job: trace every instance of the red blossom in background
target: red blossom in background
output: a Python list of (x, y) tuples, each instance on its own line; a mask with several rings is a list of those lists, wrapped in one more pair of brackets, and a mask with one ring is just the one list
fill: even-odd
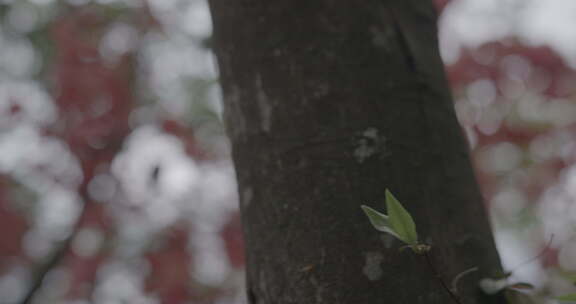
[(17, 212), (11, 209), (11, 204), (13, 199), (11, 196), (12, 192), (10, 190), (10, 179), (4, 176), (0, 175), (0, 262), (0, 274), (5, 270), (7, 261), (11, 258), (21, 256), (23, 255), (21, 241), (28, 227), (27, 221)]
[(173, 304), (186, 303), (191, 299), (191, 292), (190, 288), (192, 281), (190, 274), (191, 268), (191, 260), (188, 251), (188, 247), (189, 231), (184, 227), (175, 227), (167, 232), (167, 236), (162, 244), (147, 254), (147, 259), (149, 263), (151, 270), (146, 283), (146, 290), (157, 294), (164, 302)]
[[(52, 267), (64, 267), (69, 275), (69, 285), (64, 297), (69, 300), (90, 298), (94, 294), (99, 271), (112, 257), (114, 250), (114, 240), (120, 219), (112, 215), (109, 207), (124, 203), (121, 196), (115, 195), (106, 201), (101, 201), (90, 185), (101, 175), (113, 176), (111, 169), (112, 163), (125, 144), (127, 138), (133, 130), (130, 121), (130, 115), (138, 104), (134, 94), (135, 74), (138, 65), (136, 48), (112, 60), (103, 56), (100, 48), (104, 36), (112, 24), (118, 21), (106, 15), (101, 6), (86, 5), (74, 8), (59, 16), (50, 27), (56, 56), (52, 59), (50, 66), (58, 115), (58, 120), (46, 131), (46, 135), (62, 139), (79, 162), (82, 172), (82, 178), (78, 187), (78, 194), (83, 203), (83, 208), (60, 260), (56, 261)], [(168, 304), (187, 303), (193, 299), (199, 303), (211, 303), (224, 292), (213, 288), (206, 292), (191, 275), (193, 262), (190, 253), (190, 226), (176, 222), (163, 230), (152, 242), (161, 244), (144, 253), (149, 269), (145, 282), (145, 292)], [(198, 146), (191, 129), (181, 122), (173, 119), (165, 119), (159, 123), (160, 130), (176, 138), (183, 143), (186, 154), (197, 161), (208, 161)], [(239, 222), (236, 215), (225, 225), (222, 240), (233, 266), (241, 270), (243, 261)], [(82, 231), (93, 231), (103, 239), (93, 253), (83, 254), (75, 251), (74, 243), (81, 242)], [(128, 12), (126, 17), (140, 33), (159, 29), (159, 23), (153, 20), (146, 7), (145, 22), (136, 22), (139, 11)], [(23, 231), (11, 238), (6, 237), (1, 240), (17, 244)], [(5, 220), (14, 229), (26, 223)], [(15, 116), (18, 112), (18, 105), (10, 107)], [(8, 253), (18, 255), (14, 248)]]
[[(567, 170), (573, 166), (575, 151), (565, 144), (576, 139), (576, 120), (562, 114), (574, 111), (576, 71), (572, 68), (552, 49), (544, 46), (536, 47), (528, 46), (516, 39), (510, 38), (486, 43), (475, 49), (464, 49), (455, 63), (447, 67), (448, 76), (458, 101), (457, 107), (461, 122), (466, 129), (474, 147), (473, 154), (476, 161), (476, 171), (488, 205), (499, 199), (497, 194), (515, 190), (523, 195), (524, 201), (520, 202), (526, 209), (537, 208), (545, 192), (553, 186), (563, 184)], [(557, 261), (558, 248), (551, 247), (540, 258), (543, 267), (558, 266)], [(498, 169), (489, 164), (500, 162), (506, 167), (507, 158), (509, 163), (515, 162), (511, 168)], [(483, 120), (491, 115), (491, 119)]]
[(134, 104), (132, 88), (134, 54), (130, 53), (123, 55), (113, 63), (108, 63), (101, 55), (99, 51), (100, 40), (110, 21), (105, 19), (93, 6), (69, 12), (67, 16), (61, 16), (52, 27), (53, 36), (57, 55), (53, 63), (57, 93), (56, 100), (59, 111), (59, 117), (56, 130), (65, 141), (81, 163), (84, 176), (80, 188), (84, 199), (90, 200), (86, 188), (91, 179), (97, 174), (97, 170), (105, 170), (121, 147), (123, 141), (130, 131), (128, 120)]

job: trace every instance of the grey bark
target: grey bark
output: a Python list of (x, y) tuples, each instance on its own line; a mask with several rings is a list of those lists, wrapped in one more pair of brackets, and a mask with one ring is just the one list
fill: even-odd
[(448, 283), (460, 273), (474, 267), (480, 268), (460, 281), (459, 296), (463, 303), (488, 303), (492, 300), (480, 300), (477, 288), (479, 279), (500, 272), (500, 264), (468, 155), (468, 149), (457, 122), (437, 46), (436, 15), (430, 1), (414, 0), (289, 0), (210, 0), (214, 26), (214, 44), (219, 65), (225, 103), (225, 119), (231, 140), (239, 187), (244, 234), (246, 239), (248, 296), (251, 304), (364, 303), (453, 303), (420, 256), (397, 250), (402, 244), (373, 230), (359, 207), (365, 203), (383, 210), (385, 188), (389, 188), (414, 216), (421, 238), (433, 246), (431, 257), (442, 278)]

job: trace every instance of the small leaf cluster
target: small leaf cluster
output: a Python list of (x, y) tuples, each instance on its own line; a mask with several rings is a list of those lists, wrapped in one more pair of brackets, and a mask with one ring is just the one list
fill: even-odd
[[(554, 299), (555, 299), (562, 302), (572, 303), (576, 303), (576, 293), (569, 293), (571, 294), (567, 294), (555, 297)], [(576, 284), (576, 273), (568, 273), (564, 274), (564, 277), (570, 281)]]
[(418, 236), (415, 223), (411, 215), (402, 205), (389, 190), (386, 190), (385, 195), (386, 206), (388, 213), (387, 215), (379, 212), (369, 206), (363, 205), (361, 207), (369, 219), (372, 225), (376, 230), (390, 234), (403, 242), (415, 252), (421, 254), (430, 250), (430, 246), (418, 243)]
[(573, 293), (564, 295), (556, 297), (555, 298), (555, 299), (561, 301), (576, 302), (576, 293)]

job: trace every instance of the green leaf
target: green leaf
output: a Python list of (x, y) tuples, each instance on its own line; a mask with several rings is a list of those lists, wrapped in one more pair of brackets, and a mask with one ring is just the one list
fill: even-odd
[(361, 207), (369, 219), (373, 227), (379, 231), (388, 233), (392, 235), (397, 238), (400, 237), (391, 229), (389, 221), (388, 216), (379, 212), (368, 206), (362, 205)]
[(414, 245), (418, 244), (418, 236), (416, 231), (416, 227), (412, 217), (408, 212), (392, 194), (389, 190), (386, 190), (386, 202), (388, 214), (388, 221), (392, 230), (397, 234), (399, 239), (406, 243), (410, 245)]
[(555, 298), (556, 300), (563, 301), (569, 301), (576, 302), (576, 293), (571, 293), (573, 294), (568, 294), (556, 297)]
[(479, 286), (482, 291), (486, 294), (488, 295), (492, 295), (496, 294), (507, 287), (507, 279), (502, 279), (484, 278), (479, 281)]
[(544, 299), (541, 298), (535, 295), (528, 294), (521, 292), (509, 289), (508, 289), (504, 291), (504, 295), (507, 301), (507, 303), (516, 304), (534, 304), (545, 303)]
[(576, 272), (565, 272), (561, 274), (561, 276), (570, 281), (574, 283), (576, 283)]
[(509, 288), (521, 290), (531, 290), (535, 289), (534, 285), (531, 284), (526, 282), (517, 282), (506, 287)]

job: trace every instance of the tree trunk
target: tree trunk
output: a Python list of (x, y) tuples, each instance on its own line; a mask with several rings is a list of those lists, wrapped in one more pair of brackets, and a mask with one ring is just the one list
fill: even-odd
[(371, 0), (355, 1), (333, 0), (233, 0), (211, 0), (216, 54), (218, 59), (225, 103), (225, 119), (231, 140), (239, 187), (241, 208), (247, 251), (248, 298), (251, 304), (326, 303), (334, 304), (379, 303), (453, 303), (421, 256), (398, 249), (402, 244), (374, 230), (360, 208), (362, 203), (383, 210), (385, 189), (390, 189), (414, 217), (422, 240), (432, 245), (431, 257), (441, 277), (447, 284), (459, 274), (473, 267), (480, 269), (460, 279), (458, 293), (462, 303), (486, 303), (478, 299), (478, 280), (500, 271), (500, 264), (461, 130), (457, 122), (437, 46), (436, 15), (429, 0)]

